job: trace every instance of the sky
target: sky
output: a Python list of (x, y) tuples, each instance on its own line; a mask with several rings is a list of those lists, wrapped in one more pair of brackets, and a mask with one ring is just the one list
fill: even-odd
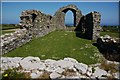
[[(73, 4), (77, 6), (81, 11), (83, 15), (85, 15), (93, 11), (95, 11), (100, 12), (101, 16), (101, 23), (99, 24), (104, 25), (119, 25), (119, 3), (117, 2), (2, 2), (2, 23), (7, 24), (18, 24), (20, 22), (20, 18), (19, 17), (22, 11), (25, 10), (29, 10), (33, 9), (38, 10), (46, 14), (54, 15), (55, 12), (60, 8), (64, 6), (66, 6), (70, 4)], [(65, 22), (66, 24), (70, 24), (73, 23), (73, 13), (70, 11), (69, 10), (66, 14), (65, 18)]]

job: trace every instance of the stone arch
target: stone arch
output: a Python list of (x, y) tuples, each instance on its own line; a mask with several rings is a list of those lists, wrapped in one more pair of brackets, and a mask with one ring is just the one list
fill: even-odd
[(79, 22), (80, 18), (81, 20), (82, 15), (81, 11), (74, 5), (71, 4), (67, 6), (61, 8), (57, 11), (56, 12), (54, 16), (56, 17), (56, 28), (59, 29), (66, 29), (65, 22), (65, 16), (66, 12), (70, 10), (71, 12), (72, 10), (72, 12), (74, 16), (73, 15), (74, 19), (74, 26), (77, 26)]

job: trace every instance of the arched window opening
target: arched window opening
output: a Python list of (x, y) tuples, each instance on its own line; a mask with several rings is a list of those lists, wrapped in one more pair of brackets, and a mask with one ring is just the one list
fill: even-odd
[(73, 27), (74, 25), (74, 15), (72, 11), (70, 10), (66, 12), (65, 17), (65, 23), (66, 27)]

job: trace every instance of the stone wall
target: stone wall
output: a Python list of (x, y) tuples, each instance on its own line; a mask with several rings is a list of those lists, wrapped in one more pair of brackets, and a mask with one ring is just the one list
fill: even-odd
[(64, 30), (66, 29), (65, 22), (65, 16), (66, 12), (70, 10), (71, 11), (73, 12), (74, 20), (74, 26), (77, 26), (79, 22), (81, 17), (82, 17), (82, 14), (80, 10), (74, 5), (70, 4), (70, 5), (65, 6), (57, 10), (54, 16), (55, 16), (56, 20), (56, 25), (57, 29), (61, 29)]
[(101, 37), (97, 39), (97, 45), (96, 45), (101, 53), (102, 53), (105, 58), (112, 61), (116, 61), (120, 62), (120, 44), (119, 39), (115, 39), (109, 36), (110, 35), (104, 35), (106, 36), (101, 36)]
[(2, 46), (0, 48), (3, 48), (1, 49), (0, 50), (3, 50), (1, 51), (0, 52), (2, 52), (1, 55), (6, 53), (18, 47), (22, 46), (22, 45), (27, 43), (28, 42), (32, 39), (32, 37), (29, 32), (25, 29), (21, 29), (17, 30), (13, 33), (8, 33), (4, 35), (0, 36), (1, 41), (0, 45)]
[[(24, 79), (31, 79), (46, 80), (58, 80), (62, 79), (64, 80), (68, 79), (73, 80), (79, 80), (83, 79), (94, 80), (109, 80), (120, 79), (119, 76), (119, 63), (117, 62), (106, 61), (104, 65), (103, 64), (104, 63), (99, 63), (91, 65), (86, 65), (88, 64), (81, 63), (76, 60), (72, 58), (67, 58), (69, 57), (62, 59), (64, 60), (54, 60), (50, 59), (42, 60), (38, 57), (35, 57), (30, 56), (26, 57), (2, 57), (1, 59), (2, 65), (0, 66), (1, 70), (1, 74), (8, 74), (8, 79), (11, 79), (12, 76), (9, 75), (13, 75), (15, 74), (11, 72), (15, 71), (14, 70), (18, 73), (24, 73), (24, 75), (27, 74), (25, 78), (24, 76)], [(10, 71), (9, 69), (11, 69), (11, 71), (10, 73), (7, 73), (4, 71), (8, 70)], [(109, 68), (111, 69), (106, 69), (106, 67), (104, 69), (104, 66), (110, 67)], [(16, 78), (14, 75), (13, 77), (12, 79)]]
[(20, 17), (21, 19), (20, 25), (24, 28), (26, 28), (29, 32), (30, 30), (31, 35), (35, 37), (41, 37), (49, 33), (50, 32), (55, 30), (55, 27), (53, 23), (54, 23), (54, 17), (50, 16), (52, 15), (47, 15), (43, 13), (39, 12), (41, 11), (35, 10), (27, 10), (23, 11)]
[(99, 36), (101, 29), (100, 24), (101, 16), (99, 12), (94, 12), (96, 11), (92, 12), (86, 15), (82, 16), (78, 25), (76, 29), (76, 31), (80, 31), (81, 33), (81, 35), (82, 33), (84, 37), (91, 40), (96, 40), (100, 35)]
[[(94, 40), (97, 40), (98, 36), (99, 38), (100, 36), (101, 27), (100, 26), (101, 16), (99, 12), (91, 12), (91, 13), (87, 15), (86, 16), (87, 20), (86, 18), (86, 21), (91, 23), (87, 24), (86, 23), (87, 29), (87, 34), (91, 33), (90, 38)], [(89, 15), (91, 16), (92, 20), (90, 19)], [(90, 22), (90, 20), (91, 20), (91, 21)], [(91, 24), (92, 24), (92, 25), (91, 26)], [(90, 32), (89, 33), (89, 31), (90, 31)], [(88, 34), (88, 36), (89, 36), (89, 35)]]

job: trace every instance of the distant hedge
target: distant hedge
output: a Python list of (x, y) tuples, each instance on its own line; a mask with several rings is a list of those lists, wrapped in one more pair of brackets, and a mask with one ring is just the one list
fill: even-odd
[(120, 30), (120, 26), (102, 26), (103, 31), (107, 31), (114, 32), (119, 32)]
[(20, 26), (15, 24), (1, 24), (0, 27), (1, 30), (5, 30), (12, 29), (20, 28)]

